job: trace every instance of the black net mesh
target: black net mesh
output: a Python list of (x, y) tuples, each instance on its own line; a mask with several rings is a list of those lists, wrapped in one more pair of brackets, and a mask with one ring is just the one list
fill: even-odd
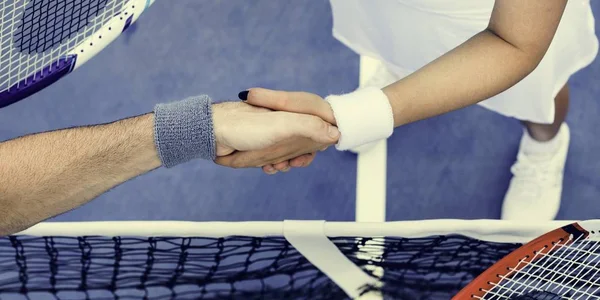
[[(9, 299), (346, 299), (346, 295), (331, 280), (312, 265), (283, 238), (256, 238), (250, 237), (202, 238), (64, 237), (13, 237), (0, 238), (0, 299)], [(387, 299), (447, 299), (493, 263), (520, 245), (516, 244), (490, 243), (460, 236), (436, 236), (416, 239), (388, 238), (381, 240), (366, 238), (331, 238), (341, 252), (372, 276), (374, 267), (381, 267), (385, 270), (382, 291)], [(373, 259), (364, 258), (366, 253), (380, 253)]]
[[(69, 39), (85, 30), (90, 31), (90, 28), (86, 28), (94, 18), (103, 13), (108, 13), (104, 9), (110, 0), (32, 0), (27, 3), (21, 19), (14, 33), (14, 39), (15, 47), (20, 51), (29, 54), (44, 52), (62, 44)], [(5, 1), (15, 1), (13, 0), (2, 0)], [(92, 31), (87, 34), (94, 33)]]
[(384, 280), (385, 284), (382, 289), (384, 294), (394, 299), (448, 299), (477, 276), (500, 259), (519, 247), (521, 244), (494, 243), (473, 239), (462, 236), (440, 236), (433, 238), (407, 239), (387, 239), (382, 244), (384, 251), (382, 256), (383, 260), (375, 262), (385, 270)]

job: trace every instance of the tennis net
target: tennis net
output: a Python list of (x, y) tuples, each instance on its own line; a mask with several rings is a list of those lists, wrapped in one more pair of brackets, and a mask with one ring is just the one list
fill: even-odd
[(380, 223), (323, 222), (319, 221), (253, 222), (228, 223), (218, 222), (114, 222), (42, 223), (16, 235), (0, 238), (0, 299), (344, 299), (370, 297), (364, 299), (448, 299), (484, 270), (522, 244), (565, 223), (525, 224), (501, 221), (479, 220), (472, 221), (444, 220), (429, 220)]

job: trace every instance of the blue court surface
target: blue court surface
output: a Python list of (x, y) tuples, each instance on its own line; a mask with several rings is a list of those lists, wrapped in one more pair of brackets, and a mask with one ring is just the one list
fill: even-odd
[[(239, 91), (256, 86), (288, 90), (304, 90), (324, 95), (351, 91), (358, 86), (359, 57), (334, 39), (331, 35), (332, 20), (328, 0), (284, 1), (263, 0), (241, 1), (158, 1), (129, 31), (90, 62), (65, 79), (24, 101), (0, 110), (0, 141), (31, 133), (75, 126), (107, 122), (152, 111), (154, 104), (206, 93), (216, 100), (235, 100)], [(319, 155), (311, 167), (269, 177), (257, 169), (239, 170), (227, 169), (205, 161), (197, 161), (170, 169), (163, 168), (125, 183), (84, 206), (54, 219), (62, 221), (129, 220), (248, 221), (294, 219), (323, 219), (331, 221), (352, 221), (355, 215), (356, 155), (330, 149)], [(475, 106), (397, 129), (388, 143), (387, 182), (387, 219), (391, 221), (440, 218), (497, 219), (522, 131), (518, 122)], [(597, 131), (600, 126), (600, 60), (571, 78), (572, 105), (568, 120), (571, 126), (572, 140), (565, 176), (563, 198), (559, 219), (579, 219), (600, 218), (600, 142)], [(593, 2), (596, 14), (600, 14), (600, 2)]]

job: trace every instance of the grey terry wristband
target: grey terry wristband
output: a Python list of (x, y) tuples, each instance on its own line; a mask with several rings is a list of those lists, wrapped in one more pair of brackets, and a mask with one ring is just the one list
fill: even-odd
[(175, 102), (157, 104), (154, 110), (155, 118), (154, 130), (155, 132), (155, 142), (162, 165), (168, 168), (187, 162), (194, 159), (201, 159), (214, 160), (216, 157), (216, 142), (213, 128), (212, 113), (212, 101), (207, 95), (202, 95)]

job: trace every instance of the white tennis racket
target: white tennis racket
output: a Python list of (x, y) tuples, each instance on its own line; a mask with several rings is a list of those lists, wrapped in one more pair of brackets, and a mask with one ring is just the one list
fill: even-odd
[(496, 263), (480, 275), (452, 299), (537, 299), (541, 300), (576, 299), (582, 300), (593, 299), (600, 299), (600, 220), (573, 223), (554, 230), (539, 237), (517, 249)]
[(113, 41), (140, 17), (140, 16), (155, 0), (0, 0), (0, 108), (13, 104), (49, 86), (85, 63)]

